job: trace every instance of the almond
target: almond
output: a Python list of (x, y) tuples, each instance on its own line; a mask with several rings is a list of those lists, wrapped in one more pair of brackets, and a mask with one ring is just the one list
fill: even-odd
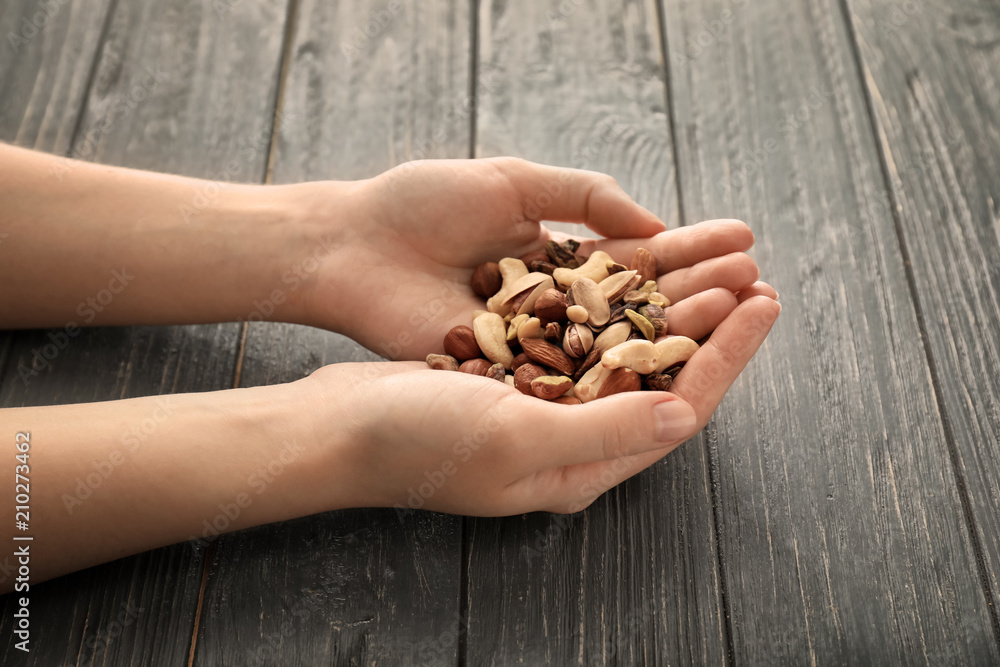
[(612, 370), (600, 386), (596, 398), (601, 398), (614, 394), (633, 391), (637, 391), (641, 389), (641, 378), (639, 374), (630, 368), (623, 367)]
[(648, 281), (655, 281), (658, 275), (658, 264), (656, 259), (650, 251), (644, 248), (638, 248), (633, 255), (630, 265), (630, 269), (636, 271), (640, 279), (639, 283), (642, 284)]
[(573, 361), (558, 347), (541, 339), (527, 338), (520, 341), (524, 352), (535, 362), (543, 366), (555, 369), (565, 375), (571, 375), (575, 369)]

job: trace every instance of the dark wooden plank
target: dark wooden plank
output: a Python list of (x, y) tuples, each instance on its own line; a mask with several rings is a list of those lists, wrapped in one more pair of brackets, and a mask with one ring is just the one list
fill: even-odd
[(717, 470), (716, 503), (735, 662), (751, 664), (993, 664), (999, 659), (948, 454), (948, 448), (895, 228), (889, 211), (872, 206), (885, 198), (884, 181), (845, 17), (836, 3), (812, 1), (741, 3), (664, 1), (683, 199), (689, 220), (730, 215), (746, 218), (757, 233), (756, 258), (784, 301), (783, 314), (757, 361), (740, 379), (714, 420), (712, 454)]
[(12, 0), (0, 6), (0, 33), (3, 37), (0, 62), (0, 140), (27, 147), (63, 154), (69, 150), (79, 115), (87, 93), (87, 87), (112, 0), (65, 0), (58, 2), (39, 0)]
[[(956, 467), (983, 560), (983, 572), (990, 593), (995, 625), (1000, 587), (1000, 410), (1000, 379), (994, 371), (1000, 358), (1000, 257), (1000, 51), (1000, 12), (996, 5), (969, 1), (936, 5), (913, 1), (891, 6), (852, 0), (850, 7), (885, 166), (890, 182), (891, 196), (873, 206), (896, 211), (928, 348), (934, 363), (934, 376), (954, 453)], [(995, 629), (1000, 642), (1000, 623)]]
[[(283, 31), (284, 9), (271, 3), (244, 1), (222, 14), (208, 4), (193, 6), (186, 2), (118, 2), (102, 47), (80, 128), (70, 153), (108, 163), (212, 177), (233, 159), (247, 157), (246, 142), (263, 142), (262, 148), (241, 166), (237, 179), (260, 180), (264, 175)], [(203, 550), (182, 543), (31, 587), (32, 651), (26, 664), (182, 664), (188, 657), (203, 570)], [(240, 331), (239, 325), (84, 330), (51, 360), (35, 361), (33, 351), (50, 342), (49, 331), (22, 332), (15, 340), (0, 391), (0, 405), (9, 406), (61, 403), (223, 388), (231, 385)], [(43, 116), (68, 117), (62, 97), (54, 97)], [(5, 640), (0, 662), (12, 664), (25, 658)], [(3, 637), (11, 637), (12, 599), (4, 599)]]
[[(446, 664), (456, 662), (459, 624), (461, 518), (422, 512), (399, 517), (394, 510), (350, 510), (323, 514), (220, 538), (211, 564), (196, 653), (196, 664)], [(469, 154), (469, 117), (457, 113), (469, 101), (470, 23), (468, 3), (454, 0), (402, 4), (400, 12), (389, 11), (396, 5), (374, 0), (361, 3), (304, 2), (299, 5), (282, 110), (285, 119), (278, 134), (273, 179), (283, 183), (329, 178), (346, 179), (372, 176), (405, 160), (422, 157), (463, 157)], [(380, 357), (337, 334), (299, 326), (250, 323), (240, 385), (250, 386), (295, 380), (325, 364), (343, 361), (374, 361)]]
[[(505, 0), (485, 1), (480, 10), (480, 40), (478, 76), (477, 156), (515, 155), (559, 165), (607, 172), (624, 184), (632, 197), (660, 216), (671, 227), (678, 226), (678, 208), (661, 51), (655, 3), (644, 0), (591, 0), (587, 2), (545, 2), (515, 9)], [(580, 235), (579, 225), (553, 227)]]
[[(0, 57), (0, 141), (62, 154), (67, 154), (83, 104), (88, 82), (111, 1), (89, 2), (82, 0), (68, 0), (55, 6), (48, 5), (42, 0), (21, 0), (5, 3), (0, 9), (0, 34), (4, 37)], [(8, 350), (14, 338), (11, 332), (0, 332), (0, 349)], [(0, 261), (3, 257), (3, 242), (7, 233), (0, 227)], [(0, 364), (1, 375), (5, 364)]]
[[(533, 514), (514, 519), (470, 519), (466, 568), (468, 616), (467, 658), (468, 664), (645, 664), (722, 664), (726, 651), (705, 446), (697, 438), (576, 516)], [(655, 2), (608, 0), (584, 3), (484, 3), (480, 16), (480, 106), (477, 154), (512, 154), (543, 162), (610, 172), (641, 203), (675, 226), (679, 219), (664, 72)], [(582, 234), (580, 226), (560, 225), (560, 229)]]

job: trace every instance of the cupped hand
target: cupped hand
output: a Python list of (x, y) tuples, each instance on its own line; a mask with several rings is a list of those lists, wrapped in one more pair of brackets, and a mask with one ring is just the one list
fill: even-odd
[(313, 412), (314, 431), (320, 443), (342, 443), (330, 451), (330, 461), (315, 466), (316, 479), (307, 481), (312, 488), (324, 488), (331, 470), (349, 469), (352, 505), (422, 509), (481, 516), (511, 515), (530, 511), (573, 512), (584, 508), (607, 490), (647, 467), (704, 427), (726, 392), (764, 340), (780, 311), (780, 304), (767, 296), (754, 294), (733, 309), (679, 373), (670, 392), (647, 391), (618, 394), (579, 405), (561, 405), (526, 396), (500, 381), (468, 374), (428, 369), (419, 362), (339, 364), (322, 368), (304, 380), (323, 407)]
[[(304, 300), (302, 322), (342, 332), (391, 360), (422, 359), (430, 352), (441, 352), (444, 334), (455, 325), (471, 323), (473, 309), (486, 307), (469, 286), (472, 270), (480, 263), (541, 249), (549, 238), (564, 240), (567, 236), (550, 232), (540, 221), (552, 220), (582, 223), (605, 239), (581, 239), (581, 256), (600, 249), (626, 265), (637, 247), (647, 247), (659, 258), (659, 288), (674, 304), (668, 313), (672, 333), (689, 335), (696, 330), (710, 331), (738, 305), (736, 294), (777, 296), (768, 285), (754, 285), (760, 272), (746, 252), (753, 244), (753, 235), (744, 223), (733, 220), (712, 221), (669, 231), (657, 217), (634, 202), (611, 177), (594, 172), (545, 166), (511, 158), (423, 161), (405, 164), (354, 187), (353, 204), (345, 210), (351, 219), (335, 249), (324, 258)], [(332, 218), (339, 201), (318, 204)], [(323, 201), (323, 185), (317, 183), (316, 200)]]

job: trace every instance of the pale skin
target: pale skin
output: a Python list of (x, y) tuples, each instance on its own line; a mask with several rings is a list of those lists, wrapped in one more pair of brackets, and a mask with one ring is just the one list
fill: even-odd
[[(275, 186), (232, 185), (71, 161), (0, 144), (0, 328), (200, 323), (260, 319), (299, 323), (335, 330), (392, 359), (387, 363), (329, 365), (296, 382), (274, 386), (73, 405), (0, 410), (0, 476), (8, 501), (0, 504), (0, 541), (13, 542), (16, 432), (30, 432), (32, 583), (106, 561), (204, 535), (204, 523), (250, 498), (225, 528), (229, 531), (339, 508), (401, 506), (480, 516), (581, 511), (607, 490), (654, 463), (702, 429), (762, 342), (781, 311), (774, 289), (759, 280), (759, 268), (748, 254), (754, 236), (743, 222), (719, 219), (667, 232), (661, 221), (631, 200), (611, 178), (597, 173), (549, 167), (509, 158), (411, 163), (368, 180)], [(668, 312), (671, 332), (707, 341), (680, 373), (671, 391), (621, 394), (578, 406), (557, 405), (524, 396), (503, 383), (470, 375), (428, 370), (422, 360), (454, 325), (470, 323), (472, 310), (484, 306), (467, 285), (473, 268), (482, 261), (539, 250), (552, 235), (539, 220), (581, 222), (605, 238), (583, 241), (581, 255), (601, 248), (625, 264), (637, 246), (649, 248), (660, 261), (659, 288), (673, 303)], [(83, 501), (77, 492), (80, 479), (108, 464), (113, 472)], [(412, 492), (431, 479), (441, 482), (415, 500)], [(260, 476), (278, 460), (281, 474)], [(94, 301), (104, 290), (114, 298)]]

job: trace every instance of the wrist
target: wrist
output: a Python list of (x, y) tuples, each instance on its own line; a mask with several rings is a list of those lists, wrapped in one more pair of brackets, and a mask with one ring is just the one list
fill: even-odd
[[(336, 509), (364, 506), (363, 490), (358, 483), (360, 463), (353, 454), (357, 438), (348, 426), (350, 421), (335, 413), (341, 408), (343, 402), (327, 395), (310, 377), (291, 383), (236, 390), (238, 408), (233, 410), (234, 418), (242, 422), (235, 431), (252, 435), (245, 454), (253, 459), (244, 469), (246, 494), (253, 498), (261, 497), (258, 510), (247, 513), (248, 523), (240, 527), (290, 519)], [(329, 423), (338, 424), (337, 428), (329, 429)]]
[[(242, 321), (270, 320), (314, 326), (344, 332), (351, 309), (345, 302), (353, 292), (350, 281), (351, 267), (358, 242), (358, 221), (363, 215), (362, 182), (323, 181), (281, 186), (252, 186), (252, 194), (237, 203), (246, 218), (254, 221), (255, 231), (246, 237), (257, 257), (246, 262), (239, 280), (242, 287), (233, 293), (241, 294), (240, 301), (244, 312), (235, 316)], [(337, 303), (325, 303), (331, 294), (338, 295)]]
[(311, 265), (315, 260), (316, 232), (309, 204), (301, 195), (301, 186), (240, 185), (225, 187), (205, 216), (200, 232), (213, 244), (225, 250), (222, 257), (205, 257), (203, 262), (213, 276), (212, 291), (225, 301), (215, 306), (218, 312), (215, 320), (244, 322), (271, 321), (302, 323), (306, 309), (303, 304)]

